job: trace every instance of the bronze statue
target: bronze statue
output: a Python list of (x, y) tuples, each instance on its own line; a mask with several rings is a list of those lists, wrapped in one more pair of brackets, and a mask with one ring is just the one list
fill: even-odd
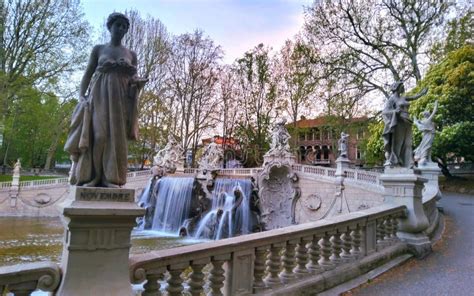
[(413, 168), (412, 134), (412, 122), (409, 116), (408, 110), (409, 108), (409, 101), (415, 100), (427, 93), (427, 89), (423, 89), (419, 94), (412, 96), (404, 96), (400, 95), (404, 92), (404, 87), (403, 82), (399, 81), (394, 83), (391, 87), (392, 94), (387, 101), (383, 110), (382, 115), (384, 122), (384, 128), (382, 136), (384, 143), (384, 148), (386, 161), (384, 165), (392, 167), (400, 167)]
[(70, 153), (73, 164), (71, 178), (71, 184), (79, 186), (98, 187), (119, 187), (126, 183), (128, 147), (127, 140), (136, 140), (138, 133), (138, 116), (137, 112), (138, 100), (138, 94), (148, 80), (137, 76), (137, 54), (122, 45), (122, 40), (129, 27), (129, 19), (121, 13), (113, 13), (108, 17), (107, 25), (111, 38), (109, 43), (94, 46), (89, 61), (87, 68), (81, 82), (79, 102), (74, 111), (65, 150)]

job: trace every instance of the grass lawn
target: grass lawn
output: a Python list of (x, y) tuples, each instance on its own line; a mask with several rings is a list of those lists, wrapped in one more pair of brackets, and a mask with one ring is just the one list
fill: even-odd
[[(38, 180), (49, 179), (60, 178), (57, 176), (20, 176), (20, 181), (27, 181)], [(0, 182), (7, 182), (12, 181), (12, 176), (10, 175), (0, 175)]]

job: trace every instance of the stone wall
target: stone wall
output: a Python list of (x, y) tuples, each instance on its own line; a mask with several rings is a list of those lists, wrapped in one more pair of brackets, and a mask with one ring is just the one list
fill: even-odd
[[(56, 184), (41, 186), (0, 188), (0, 216), (15, 216), (42, 217), (46, 216), (55, 217), (61, 216), (65, 206), (71, 202), (70, 197), (70, 184)], [(125, 188), (134, 189), (136, 193), (137, 198), (146, 185), (151, 176), (150, 174), (134, 174), (129, 178)]]
[(343, 214), (369, 208), (383, 204), (382, 190), (374, 186), (365, 186), (349, 182), (345, 182), (342, 196), (338, 195), (338, 191), (335, 179), (325, 178), (308, 174), (298, 173), (299, 179), (298, 185), (301, 190), (301, 196), (296, 205), (296, 223), (302, 223), (319, 220), (335, 214)]

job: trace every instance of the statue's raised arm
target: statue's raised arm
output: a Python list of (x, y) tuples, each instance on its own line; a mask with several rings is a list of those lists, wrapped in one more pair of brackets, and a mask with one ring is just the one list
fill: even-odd
[(430, 121), (432, 121), (434, 117), (435, 113), (436, 114), (438, 106), (438, 100), (436, 100), (434, 104), (434, 107), (432, 112), (428, 119)]
[(405, 96), (405, 99), (408, 101), (412, 101), (417, 99), (424, 95), (428, 92), (428, 89), (427, 88), (423, 88), (421, 92), (415, 95), (411, 96)]

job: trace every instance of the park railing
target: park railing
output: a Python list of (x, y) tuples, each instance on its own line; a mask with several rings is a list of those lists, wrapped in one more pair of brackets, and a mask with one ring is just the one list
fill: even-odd
[(310, 275), (323, 274), (339, 266), (361, 260), (368, 255), (378, 252), (389, 246), (399, 243), (397, 236), (397, 218), (406, 217), (406, 206), (384, 205), (359, 212), (324, 220), (226, 239), (143, 254), (130, 256), (130, 271), (132, 282), (136, 284), (145, 283), (143, 295), (160, 295), (161, 286), (165, 286), (169, 295), (180, 295), (185, 292), (195, 295), (206, 293), (213, 295), (259, 294), (277, 288), (282, 284), (295, 283)]

